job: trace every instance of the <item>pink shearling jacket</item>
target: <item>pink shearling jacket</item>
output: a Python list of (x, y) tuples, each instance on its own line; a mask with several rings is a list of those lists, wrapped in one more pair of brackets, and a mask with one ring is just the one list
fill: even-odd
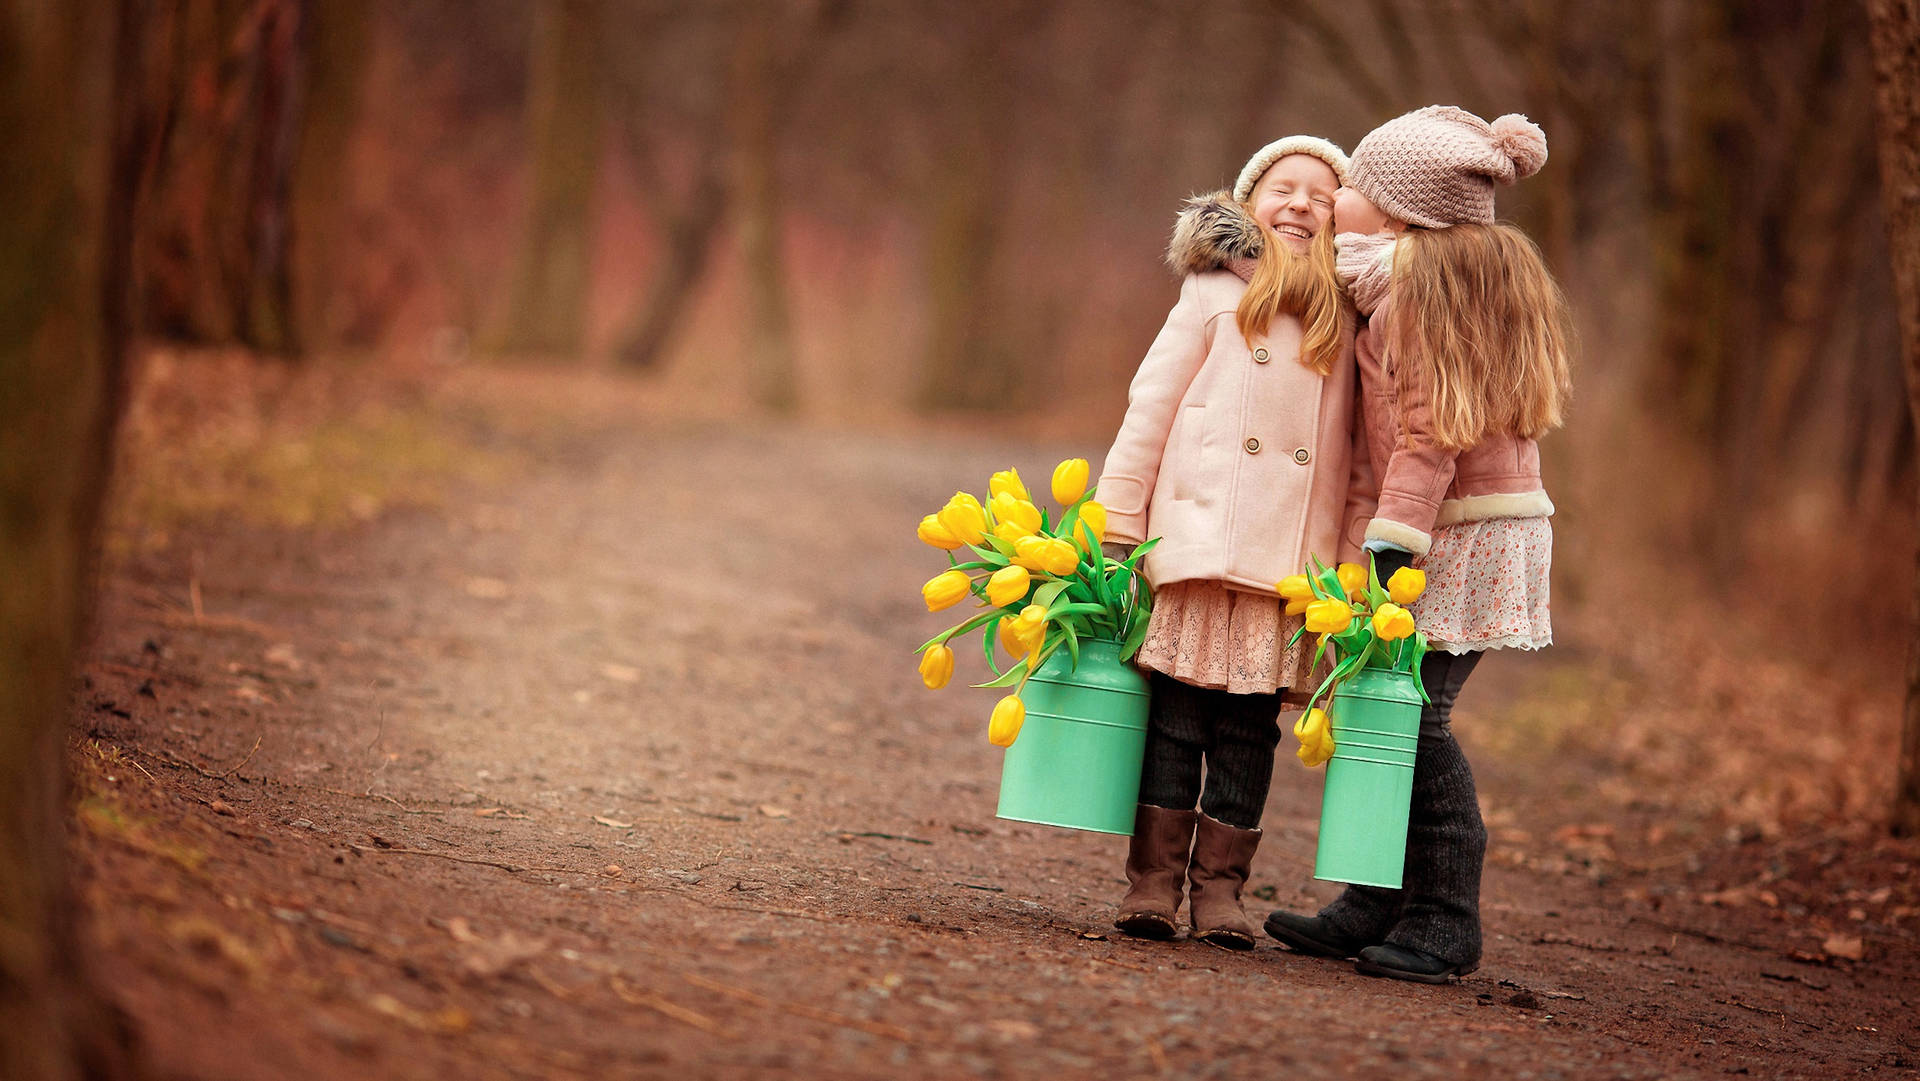
[(1343, 233), (1337, 240), (1340, 275), (1366, 321), (1356, 336), (1355, 351), (1360, 385), (1356, 431), (1365, 443), (1356, 449), (1355, 489), (1350, 500), (1344, 538), (1357, 545), (1375, 539), (1403, 548), (1417, 557), (1426, 555), (1435, 529), (1458, 523), (1499, 518), (1547, 517), (1555, 510), (1543, 486), (1537, 440), (1497, 433), (1462, 451), (1437, 446), (1430, 435), (1430, 388), (1411, 370), (1405, 380), (1395, 381), (1394, 359), (1385, 353), (1393, 311), (1390, 283), (1394, 238)]
[(1358, 545), (1342, 543), (1341, 532), (1350, 512), (1355, 377), (1349, 338), (1330, 376), (1322, 376), (1298, 362), (1302, 330), (1297, 319), (1276, 315), (1266, 335), (1248, 343), (1238, 331), (1234, 315), (1247, 284), (1230, 266), (1246, 273), (1265, 240), (1264, 230), (1224, 193), (1189, 200), (1177, 224), (1167, 261), (1184, 276), (1179, 298), (1131, 383), (1127, 413), (1104, 462), (1097, 493), (1108, 510), (1107, 539), (1130, 544), (1162, 538), (1143, 564), (1155, 587), (1185, 580), (1218, 580), (1247, 590), (1270, 592), (1281, 577), (1299, 572), (1311, 555), (1326, 561), (1357, 558)]

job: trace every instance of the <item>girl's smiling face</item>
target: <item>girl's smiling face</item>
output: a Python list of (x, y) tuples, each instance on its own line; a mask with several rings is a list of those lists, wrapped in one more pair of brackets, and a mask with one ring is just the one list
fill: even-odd
[(1404, 224), (1393, 219), (1363, 195), (1351, 188), (1343, 187), (1338, 190), (1333, 212), (1333, 227), (1340, 233), (1374, 234), (1384, 230), (1397, 232), (1405, 228)]
[(1332, 220), (1336, 193), (1339, 189), (1338, 179), (1332, 168), (1319, 158), (1306, 154), (1288, 154), (1271, 165), (1255, 185), (1250, 202), (1252, 216), (1287, 247), (1298, 253), (1306, 253), (1312, 241)]

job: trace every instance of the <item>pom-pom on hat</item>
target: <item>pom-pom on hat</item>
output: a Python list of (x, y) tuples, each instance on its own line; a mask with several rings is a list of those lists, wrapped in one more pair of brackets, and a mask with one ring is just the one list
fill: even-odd
[(1305, 135), (1291, 135), (1267, 144), (1247, 162), (1233, 188), (1233, 196), (1236, 201), (1246, 203), (1254, 187), (1268, 168), (1282, 157), (1293, 154), (1306, 154), (1322, 160), (1333, 170), (1339, 183), (1345, 185), (1348, 181), (1349, 158), (1338, 145), (1324, 139)]
[(1465, 110), (1451, 106), (1428, 106), (1382, 124), (1363, 138), (1353, 153), (1345, 183), (1395, 219), (1427, 228), (1494, 221), (1494, 188), (1534, 174), (1545, 164), (1548, 154), (1545, 133), (1523, 115), (1507, 114), (1490, 123)]

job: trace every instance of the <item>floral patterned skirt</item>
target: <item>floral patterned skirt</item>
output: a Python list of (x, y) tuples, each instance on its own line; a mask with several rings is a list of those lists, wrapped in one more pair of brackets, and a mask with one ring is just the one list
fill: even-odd
[(1290, 650), (1285, 644), (1302, 625), (1301, 617), (1284, 618), (1280, 596), (1243, 591), (1217, 580), (1187, 580), (1155, 588), (1147, 636), (1136, 656), (1136, 663), (1192, 685), (1240, 694), (1269, 693), (1287, 687), (1286, 703), (1303, 702), (1317, 684), (1308, 680), (1315, 639), (1309, 634)]
[(1549, 579), (1552, 541), (1550, 522), (1545, 516), (1465, 522), (1436, 529), (1429, 554), (1419, 564), (1427, 575), (1427, 589), (1410, 610), (1434, 647), (1454, 654), (1501, 648), (1540, 649), (1552, 643)]

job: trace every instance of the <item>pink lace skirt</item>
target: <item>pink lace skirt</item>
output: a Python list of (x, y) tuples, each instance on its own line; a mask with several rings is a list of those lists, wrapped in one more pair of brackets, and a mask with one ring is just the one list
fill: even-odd
[(1216, 580), (1187, 580), (1155, 588), (1147, 636), (1136, 656), (1136, 663), (1192, 685), (1238, 693), (1269, 693), (1288, 687), (1287, 702), (1304, 701), (1318, 683), (1308, 679), (1315, 638), (1307, 634), (1292, 650), (1285, 645), (1302, 624), (1301, 617), (1284, 618), (1279, 595), (1243, 591)]
[(1429, 554), (1418, 564), (1427, 574), (1427, 589), (1410, 610), (1434, 647), (1452, 653), (1508, 648), (1534, 650), (1552, 644), (1549, 579), (1552, 539), (1549, 518), (1533, 517), (1466, 522), (1436, 529)]

